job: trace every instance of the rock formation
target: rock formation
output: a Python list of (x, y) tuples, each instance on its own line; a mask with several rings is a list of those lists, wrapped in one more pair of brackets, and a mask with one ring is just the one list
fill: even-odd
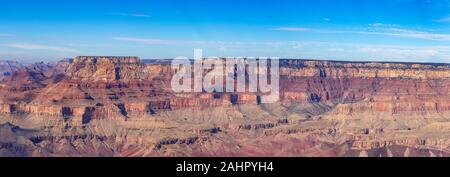
[(23, 68), (24, 66), (18, 62), (12, 61), (0, 61), (0, 80), (5, 79), (3, 78), (8, 77), (12, 75), (12, 73)]
[(173, 93), (170, 83), (175, 71), (167, 60), (142, 60), (137, 57), (82, 56), (55, 63), (38, 63), (25, 66), (17, 63), (1, 62), (0, 67), (3, 79), (0, 84), (0, 130), (0, 152), (0, 156), (213, 156), (217, 155), (238, 156), (450, 156), (450, 64), (419, 63), (353, 62), (306, 60), (280, 60), (280, 102), (268, 104), (261, 104), (259, 93)]

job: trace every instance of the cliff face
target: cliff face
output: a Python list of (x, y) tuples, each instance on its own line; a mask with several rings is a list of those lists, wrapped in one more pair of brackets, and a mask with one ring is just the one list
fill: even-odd
[[(404, 156), (407, 149), (412, 156), (422, 148), (427, 150), (429, 154), (445, 154), (449, 152), (450, 138), (450, 64), (428, 64), (297, 60), (280, 60), (280, 101), (272, 104), (260, 104), (260, 93), (173, 93), (170, 82), (175, 72), (167, 61), (143, 62), (138, 57), (96, 57), (84, 56), (56, 63), (39, 63), (25, 67), (10, 68), (12, 73), (7, 75), (0, 84), (0, 119), (4, 122), (15, 122), (23, 126), (53, 127), (52, 133), (64, 129), (64, 134), (36, 134), (32, 133), (25, 135), (32, 140), (41, 139), (34, 149), (38, 149), (43, 142), (59, 147), (61, 141), (75, 141), (64, 137), (68, 136), (72, 138), (81, 134), (89, 134), (94, 138), (103, 137), (105, 143), (110, 143), (117, 147), (116, 151), (108, 154), (121, 153), (125, 155), (189, 155), (226, 154), (231, 152), (218, 152), (217, 138), (230, 139), (230, 148), (235, 146), (231, 142), (235, 140), (242, 149), (235, 155), (271, 155), (268, 151), (276, 142), (292, 147), (274, 155), (363, 155), (383, 151), (385, 155)], [(207, 148), (190, 154), (164, 154), (161, 149), (188, 148), (195, 149), (198, 145)], [(141, 153), (130, 149), (121, 149), (120, 144), (131, 142), (142, 149)], [(316, 144), (328, 144), (327, 148), (317, 149)], [(89, 133), (79, 127), (91, 127)], [(109, 128), (98, 129), (105, 126), (106, 121)], [(118, 125), (111, 126), (111, 121)], [(258, 134), (263, 136), (255, 139)], [(20, 117), (30, 117), (25, 120)], [(153, 143), (153, 147), (146, 146)], [(88, 152), (96, 154), (102, 152)]]
[(393, 63), (349, 63), (341, 62), (284, 60), (282, 63), (281, 72), (285, 79), (281, 80), (281, 85), (283, 98), (288, 98), (304, 100), (308, 99), (319, 102), (328, 102), (335, 103), (336, 108), (331, 112), (334, 114), (351, 114), (357, 112), (368, 112), (372, 111), (380, 113), (398, 114), (407, 115), (442, 113), (448, 112), (450, 107), (449, 87), (450, 69), (448, 64), (415, 64)]
[(154, 65), (146, 65), (142, 63), (139, 58), (135, 57), (93, 57), (86, 56), (82, 57), (76, 57), (71, 65), (68, 66), (66, 73), (71, 79), (81, 82), (111, 82), (115, 81), (128, 82), (135, 82), (139, 81), (150, 80), (154, 77), (162, 74), (162, 68)]

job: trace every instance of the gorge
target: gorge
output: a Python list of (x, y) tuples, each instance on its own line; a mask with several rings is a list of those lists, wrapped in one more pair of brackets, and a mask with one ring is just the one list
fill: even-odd
[(279, 59), (279, 101), (274, 103), (261, 103), (261, 94), (249, 92), (208, 92), (175, 93), (171, 88), (171, 80), (176, 72), (171, 66), (170, 60), (142, 60), (137, 57), (81, 56), (52, 63), (23, 64), (10, 62), (1, 62), (0, 103), (0, 156), (450, 156), (450, 64), (432, 63), (359, 62), (289, 59)]

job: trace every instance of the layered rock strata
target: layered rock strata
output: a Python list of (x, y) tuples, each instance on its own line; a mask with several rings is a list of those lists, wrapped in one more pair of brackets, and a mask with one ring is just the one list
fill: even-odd
[[(8, 125), (1, 128), (11, 132), (15, 125), (27, 133), (12, 136), (22, 137), (25, 142), (4, 141), (5, 146), (1, 152), (6, 155), (34, 155), (38, 156), (57, 155), (181, 156), (213, 155), (288, 156), (447, 156), (450, 151), (450, 64), (419, 63), (353, 62), (306, 60), (280, 60), (280, 99), (277, 103), (261, 104), (261, 93), (244, 92), (220, 93), (174, 93), (171, 87), (171, 78), (177, 71), (171, 67), (170, 61), (148, 61), (133, 57), (80, 56), (73, 59), (49, 64), (41, 63), (10, 69), (11, 73), (6, 75), (0, 84), (0, 121)], [(62, 149), (53, 153), (38, 153), (50, 148)], [(13, 151), (15, 146), (22, 146), (25, 150), (18, 152)], [(278, 153), (270, 151), (282, 146)]]

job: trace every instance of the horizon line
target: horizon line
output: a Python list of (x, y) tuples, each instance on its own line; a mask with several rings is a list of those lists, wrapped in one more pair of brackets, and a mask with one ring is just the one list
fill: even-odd
[[(252, 58), (258, 59), (259, 58), (265, 58), (269, 59), (274, 58), (278, 58), (278, 60), (292, 60), (315, 61), (324, 61), (333, 62), (340, 63), (338, 62), (353, 63), (388, 63), (411, 64), (431, 64), (436, 65), (434, 64), (450, 65), (450, 62), (440, 62), (410, 61), (412, 62), (406, 61), (397, 61), (375, 60), (347, 60), (335, 59), (313, 58), (296, 58), (282, 57), (284, 58), (278, 57), (242, 57), (238, 56), (240, 57), (210, 57), (213, 58), (223, 59), (230, 58), (241, 58), (245, 59)], [(28, 64), (45, 63), (60, 62), (69, 59), (73, 59), (72, 60), (78, 57), (106, 57), (129, 58), (137, 58), (142, 61), (143, 60), (175, 60), (175, 58), (144, 58), (137, 56), (130, 56), (132, 55), (126, 56), (127, 55), (119, 56), (110, 55), (112, 56), (104, 55), (79, 55), (81, 56), (69, 57), (63, 57), (63, 58), (56, 61), (45, 61), (41, 60), (41, 61), (28, 62), (17, 60), (6, 60), (0, 59), (0, 62), (16, 62), (22, 64)], [(193, 58), (188, 58), (188, 60), (196, 60)], [(207, 59), (209, 57), (203, 57), (203, 59)]]

